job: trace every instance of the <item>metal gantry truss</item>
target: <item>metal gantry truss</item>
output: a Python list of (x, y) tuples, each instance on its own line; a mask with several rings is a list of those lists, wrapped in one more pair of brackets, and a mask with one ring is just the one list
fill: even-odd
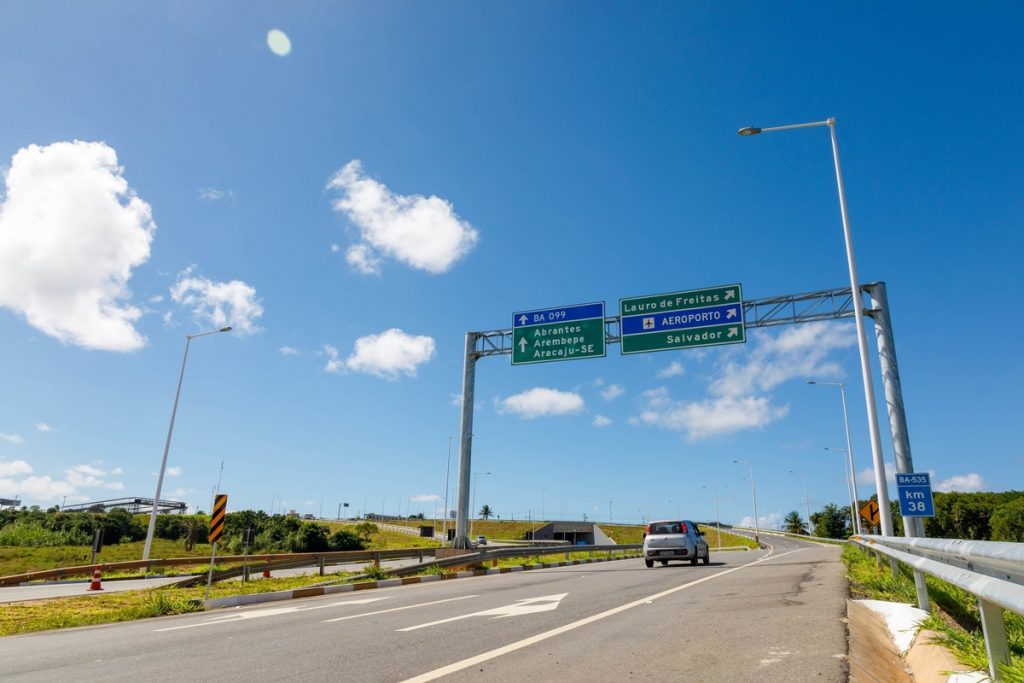
[[(799, 294), (769, 297), (744, 302), (744, 328), (770, 327), (778, 325), (850, 318), (855, 316), (851, 291), (848, 287)], [(512, 354), (512, 329), (495, 330), (476, 332), (475, 355), (479, 357)], [(605, 345), (621, 343), (619, 316), (605, 317)], [(863, 292), (871, 285), (862, 285)]]

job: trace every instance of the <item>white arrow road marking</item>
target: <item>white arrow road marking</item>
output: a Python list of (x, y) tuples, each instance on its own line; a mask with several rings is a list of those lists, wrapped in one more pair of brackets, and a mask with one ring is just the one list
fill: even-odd
[(525, 314), (520, 316), (519, 321), (521, 325), (525, 325), (528, 321), (527, 315), (526, 317)]
[(509, 617), (555, 610), (567, 593), (520, 600), (514, 604), (427, 623), (396, 630), (399, 632), (407, 632), (477, 616), (489, 616), (493, 619)]
[(730, 338), (738, 335), (738, 328), (734, 327), (730, 327), (728, 331), (727, 338)]
[(729, 300), (735, 298), (735, 290), (730, 289), (726, 291), (724, 296), (724, 300)]
[(445, 599), (423, 603), (358, 614), (325, 620), (323, 623), (328, 623), (347, 620), (399, 611), (449, 602), (471, 598), (478, 597), (478, 595), (467, 595), (453, 598)]
[(525, 352), (528, 343), (526, 339), (525, 338), (521, 338), (519, 343), (520, 349), (521, 352)]
[(524, 639), (439, 668), (405, 680), (401, 683), (426, 683), (532, 645), (636, 607), (641, 606), (708, 581), (714, 580), (744, 569), (806, 549), (802, 548), (772, 556), (772, 549), (765, 556), (743, 565), (709, 575), (644, 598), (612, 608), (605, 611)]
[(380, 597), (359, 599), (312, 606), (292, 606), (255, 610), (247, 610), (213, 617), (203, 622), (154, 630), (154, 632), (170, 631), (203, 626), (230, 623), (251, 619), (275, 616), (287, 613), (302, 612), (339, 606), (366, 604), (390, 598), (386, 597)]
[(737, 314), (737, 312), (735, 308), (732, 308), (728, 309), (726, 318), (729, 319), (735, 318)]

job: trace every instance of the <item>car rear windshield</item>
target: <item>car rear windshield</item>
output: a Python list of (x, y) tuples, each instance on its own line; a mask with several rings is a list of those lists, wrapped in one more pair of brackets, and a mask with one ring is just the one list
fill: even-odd
[(656, 523), (652, 523), (648, 529), (648, 534), (683, 534), (687, 533), (687, 526), (685, 522), (660, 522)]

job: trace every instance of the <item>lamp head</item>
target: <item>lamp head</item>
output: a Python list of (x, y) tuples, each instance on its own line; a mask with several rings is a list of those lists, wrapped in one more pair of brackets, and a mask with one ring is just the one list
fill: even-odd
[(806, 384), (817, 384), (817, 382), (813, 380), (807, 380)]
[(758, 134), (762, 132), (762, 128), (752, 127), (745, 127), (738, 130), (738, 134), (745, 137), (754, 135)]
[(230, 332), (232, 329), (231, 325), (226, 327), (222, 328), (218, 331), (221, 332)]

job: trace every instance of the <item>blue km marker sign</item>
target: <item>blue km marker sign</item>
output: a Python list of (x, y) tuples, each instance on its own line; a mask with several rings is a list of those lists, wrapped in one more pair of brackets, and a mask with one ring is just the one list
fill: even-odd
[(900, 512), (905, 517), (919, 517), (934, 516), (934, 506), (929, 473), (896, 473)]

